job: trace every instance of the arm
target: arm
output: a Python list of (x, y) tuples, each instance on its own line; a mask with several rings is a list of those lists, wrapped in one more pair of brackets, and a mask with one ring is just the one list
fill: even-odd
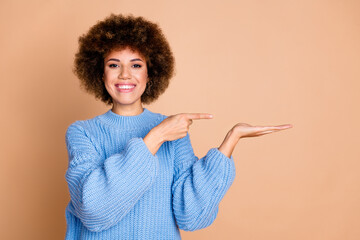
[(155, 127), (144, 137), (144, 141), (152, 154), (156, 153), (163, 142), (168, 141), (174, 141), (174, 182), (172, 188), (174, 216), (180, 229), (191, 231), (207, 227), (215, 220), (218, 210), (219, 203), (234, 180), (235, 174), (234, 160), (226, 156), (216, 148), (210, 149), (205, 157), (200, 160), (194, 155), (189, 136), (188, 131), (193, 119), (208, 119), (213, 117), (208, 114), (179, 114), (171, 116)]
[(133, 138), (127, 144), (124, 150), (105, 159), (101, 155), (96, 149), (94, 145), (86, 134), (83, 128), (78, 124), (72, 124), (68, 129), (66, 133), (66, 142), (69, 158), (69, 166), (66, 174), (71, 200), (73, 212), (90, 231), (101, 231), (109, 228), (121, 220), (132, 208), (145, 192), (153, 183), (157, 173), (158, 167), (158, 159), (150, 153), (146, 146), (141, 138)]
[(206, 227), (214, 221), (218, 210), (218, 205), (233, 181), (235, 174), (235, 169), (233, 160), (231, 155), (240, 138), (257, 136), (293, 127), (290, 125), (270, 126), (266, 127), (258, 126), (253, 127), (245, 123), (238, 123), (229, 131), (219, 148), (210, 149), (206, 156), (200, 160), (194, 155), (188, 134), (189, 127), (192, 123), (192, 119), (209, 119), (213, 117), (208, 114), (177, 114), (170, 117), (151, 130), (143, 140), (152, 154), (156, 153), (163, 142), (175, 140), (175, 172), (173, 188), (173, 210), (179, 227), (184, 230), (194, 230)]
[(175, 154), (175, 168), (174, 183), (172, 188), (173, 198), (173, 210), (179, 228), (188, 231), (192, 231), (204, 228), (210, 225), (215, 219), (217, 215), (220, 202), (231, 185), (235, 177), (235, 168), (233, 159), (227, 157), (216, 148), (211, 148), (203, 158), (199, 159), (194, 155), (189, 136), (189, 135), (174, 142)]

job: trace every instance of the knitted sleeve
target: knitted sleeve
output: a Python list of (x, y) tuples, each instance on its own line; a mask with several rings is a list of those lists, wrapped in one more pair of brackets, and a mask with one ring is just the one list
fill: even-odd
[(90, 139), (80, 124), (76, 122), (68, 127), (66, 134), (66, 143), (69, 159), (69, 165), (66, 176), (70, 194), (72, 207), (72, 213), (81, 220), (85, 227), (92, 231), (102, 231), (107, 229), (119, 222), (133, 207), (145, 192), (153, 183), (158, 170), (158, 161), (157, 157), (152, 155), (141, 138), (133, 138), (129, 140), (125, 148), (119, 153), (104, 159)]
[(217, 215), (219, 203), (233, 182), (235, 175), (235, 168), (233, 158), (228, 158), (216, 148), (211, 148), (203, 158), (199, 159), (194, 155), (189, 136), (188, 134), (186, 137), (175, 141), (175, 172), (174, 183), (172, 188), (173, 200), (173, 208), (176, 220), (179, 228), (188, 231), (192, 231), (204, 228), (210, 225), (215, 219)]

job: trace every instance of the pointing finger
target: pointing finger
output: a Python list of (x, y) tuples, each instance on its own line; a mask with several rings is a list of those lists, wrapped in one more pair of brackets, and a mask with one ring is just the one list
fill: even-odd
[(213, 115), (212, 114), (202, 113), (186, 113), (188, 114), (184, 114), (190, 119), (196, 120), (201, 119), (212, 119), (213, 117)]

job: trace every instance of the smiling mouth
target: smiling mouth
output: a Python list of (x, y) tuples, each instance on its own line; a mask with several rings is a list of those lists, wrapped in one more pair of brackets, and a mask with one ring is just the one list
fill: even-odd
[(135, 84), (115, 84), (116, 90), (120, 93), (129, 93), (133, 92), (136, 86)]
[(115, 85), (118, 89), (127, 90), (132, 89), (137, 85), (131, 84), (115, 84)]

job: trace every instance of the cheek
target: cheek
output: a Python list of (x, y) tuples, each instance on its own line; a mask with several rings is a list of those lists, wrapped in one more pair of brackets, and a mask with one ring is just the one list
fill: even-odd
[(109, 86), (116, 81), (117, 77), (117, 73), (116, 75), (115, 71), (110, 71), (112, 72), (107, 71), (109, 72), (104, 72), (103, 80), (103, 84), (104, 82), (105, 86)]
[(111, 78), (110, 79), (108, 75), (104, 75), (103, 82), (103, 83), (105, 87), (108, 92), (108, 93), (112, 92), (113, 88), (112, 90), (112, 84), (113, 86)]
[(147, 74), (148, 73), (144, 72), (139, 73), (141, 72), (137, 73), (136, 74), (136, 78), (139, 82), (140, 84), (145, 85), (146, 85), (147, 81)]
[(105, 70), (103, 79), (107, 81), (112, 81), (110, 80), (115, 78), (113, 77), (117, 77), (117, 75), (116, 71), (106, 71)]

